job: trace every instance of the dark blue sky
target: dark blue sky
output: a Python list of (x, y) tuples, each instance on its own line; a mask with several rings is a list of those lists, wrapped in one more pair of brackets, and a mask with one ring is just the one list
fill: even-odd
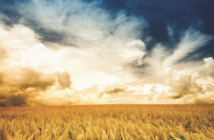
[[(125, 10), (129, 13), (140, 17), (143, 16), (149, 24), (148, 32), (146, 35), (150, 34), (153, 38), (152, 42), (148, 42), (148, 48), (146, 49), (151, 49), (155, 43), (161, 42), (165, 45), (171, 46), (171, 47), (179, 41), (180, 36), (183, 31), (189, 28), (195, 28), (202, 32), (210, 35), (214, 35), (214, 17), (213, 19), (214, 11), (214, 0), (205, 0), (207, 1), (201, 0), (105, 0), (103, 2), (103, 6), (111, 11)], [(203, 52), (204, 56), (202, 57), (209, 56), (214, 56), (214, 41), (212, 41), (202, 48), (197, 51), (199, 52)], [(175, 31), (173, 35), (173, 41), (168, 35), (167, 26), (171, 24)]]

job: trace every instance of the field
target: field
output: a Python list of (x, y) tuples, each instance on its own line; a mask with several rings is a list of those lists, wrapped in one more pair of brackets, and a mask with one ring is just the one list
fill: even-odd
[(214, 105), (92, 105), (84, 106), (78, 105), (80, 106), (63, 106), (41, 107), (0, 107), (0, 140), (78, 140), (84, 139), (101, 140), (180, 140), (214, 140)]

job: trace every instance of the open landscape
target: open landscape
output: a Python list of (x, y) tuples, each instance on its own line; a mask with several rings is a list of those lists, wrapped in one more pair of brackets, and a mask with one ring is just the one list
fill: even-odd
[(0, 108), (0, 139), (3, 140), (90, 140), (109, 140), (107, 139), (116, 140), (214, 140), (214, 105), (75, 105), (73, 106), (63, 106), (41, 107), (4, 107)]
[(214, 0), (0, 0), (0, 140), (214, 140), (214, 17)]

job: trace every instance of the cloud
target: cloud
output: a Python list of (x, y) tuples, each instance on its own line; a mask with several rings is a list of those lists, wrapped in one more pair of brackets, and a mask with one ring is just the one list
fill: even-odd
[(189, 95), (201, 95), (200, 98), (205, 97), (208, 92), (212, 92), (214, 91), (211, 85), (213, 84), (213, 58), (205, 58), (204, 61), (200, 60), (185, 60), (185, 58), (191, 56), (190, 54), (194, 52), (201, 47), (207, 44), (213, 37), (204, 34), (190, 28), (184, 32), (176, 46), (175, 49), (168, 50), (167, 47), (160, 43), (155, 46), (142, 60), (142, 66), (141, 70), (144, 75), (144, 80), (141, 80), (144, 85), (148, 85), (150, 83), (154, 83), (152, 84), (159, 83), (168, 86), (170, 89), (165, 92), (161, 93), (156, 93), (152, 100), (155, 99), (154, 97), (158, 97), (160, 101), (162, 98), (169, 101), (172, 99), (177, 100), (181, 103), (195, 103), (192, 101), (187, 102), (185, 98)]
[[(163, 42), (159, 42), (154, 38), (150, 36), (147, 29), (150, 28), (149, 22), (145, 21), (143, 17), (132, 15), (126, 11), (109, 11), (102, 6), (100, 1), (87, 2), (82, 0), (76, 0), (72, 1), (66, 0), (61, 1), (53, 0), (51, 2), (47, 0), (33, 0), (25, 2), (15, 2), (15, 7), (20, 17), (18, 23), (11, 26), (6, 26), (4, 22), (12, 19), (2, 14), (0, 24), (0, 101), (1, 106), (12, 105), (53, 104), (61, 104), (108, 103), (196, 103), (205, 102), (212, 103), (210, 92), (213, 93), (214, 71), (214, 61), (212, 57), (195, 60), (192, 54), (206, 46), (213, 37), (203, 33), (192, 27), (178, 33), (175, 28), (169, 27), (168, 30), (169, 35), (167, 40), (170, 40), (169, 45)], [(146, 35), (151, 41), (141, 39)], [(175, 35), (180, 34), (175, 40)], [(191, 96), (191, 100), (187, 99)]]
[(35, 0), (24, 3), (21, 3), (16, 6), (18, 11), (23, 18), (19, 21), (29, 27), (30, 27), (39, 34), (42, 40), (46, 42), (51, 42), (60, 43), (65, 45), (79, 47), (83, 47), (81, 42), (88, 43), (95, 42), (103, 40), (104, 41), (126, 40), (134, 39), (139, 37), (142, 33), (140, 30), (146, 27), (146, 23), (143, 19), (139, 19), (133, 16), (127, 16), (126, 12), (121, 11), (112, 15), (108, 11), (101, 8), (100, 5), (100, 1), (94, 1), (89, 3), (82, 0), (77, 0), (71, 1), (67, 0), (59, 1), (55, 0), (51, 1), (51, 3), (47, 0), (41, 1), (43, 0), (33, 1)]
[[(22, 76), (24, 78), (19, 78), (20, 84), (15, 86), (23, 95), (15, 96), (15, 95), (11, 97), (24, 99), (16, 104), (28, 104), (29, 100), (34, 100), (34, 102), (41, 103), (37, 100), (50, 100), (58, 98), (66, 99), (69, 96), (63, 96), (65, 90), (66, 95), (75, 92), (71, 89), (74, 88), (76, 94), (84, 95), (82, 97), (72, 94), (72, 98), (82, 98), (83, 102), (87, 98), (93, 98), (98, 97), (100, 93), (93, 95), (93, 93), (96, 93), (97, 88), (92, 88), (91, 93), (88, 87), (96, 87), (102, 85), (107, 86), (121, 81), (131, 81), (136, 78), (128, 71), (124, 71), (124, 68), (129, 69), (133, 69), (127, 65), (138, 60), (144, 55), (145, 47), (143, 42), (137, 38), (129, 41), (125, 40), (117, 40), (113, 42), (108, 42), (103, 43), (102, 41), (96, 43), (82, 44), (81, 48), (77, 48), (61, 46), (58, 48), (50, 47), (50, 44), (45, 45), (40, 42), (39, 37), (33, 30), (25, 26), (19, 24), (7, 29), (1, 25), (0, 42), (1, 40), (1, 50), (5, 50), (4, 52), (8, 54), (6, 58), (2, 59), (0, 67), (4, 76), (8, 79), (14, 79), (10, 77), (11, 73)], [(134, 54), (138, 56), (132, 55), (129, 57), (121, 55), (125, 49), (135, 50)], [(115, 45), (114, 43), (119, 44), (118, 49), (114, 49), (105, 46), (110, 45)], [(25, 94), (25, 91), (28, 86), (32, 90), (33, 96), (29, 93)], [(44, 81), (44, 79), (36, 79), (36, 77), (40, 77), (40, 74), (49, 81)], [(37, 75), (34, 79), (35, 81), (28, 79), (34, 75)], [(86, 88), (85, 93), (78, 90), (78, 89)], [(109, 94), (114, 92), (118, 89), (116, 88), (109, 92)], [(5, 105), (12, 105), (7, 100)], [(48, 84), (47, 88), (42, 89), (42, 84), (45, 88), (47, 83)], [(71, 79), (70, 75), (72, 75), (72, 87), (71, 86)], [(8, 94), (13, 91), (9, 91), (3, 95)], [(12, 84), (7, 82), (6, 82), (8, 86)], [(92, 47), (83, 47), (88, 45)], [(38, 92), (35, 96), (34, 92)], [(30, 74), (32, 70), (34, 73)], [(42, 95), (43, 92), (47, 94)], [(66, 89), (70, 89), (67, 92)]]
[(3, 26), (0, 26), (1, 33), (0, 34), (0, 48), (1, 52), (0, 61), (0, 102), (1, 106), (16, 106), (36, 104), (40, 104), (40, 101), (35, 101), (36, 97), (44, 93), (51, 88), (57, 89), (58, 84), (62, 89), (70, 87), (71, 82), (69, 73), (64, 71), (65, 72), (55, 73), (54, 68), (58, 66), (56, 65), (57, 58), (51, 58), (54, 56), (59, 58), (60, 57), (57, 52), (48, 48), (37, 39), (35, 32), (28, 28), (22, 25), (16, 25), (8, 29)]
[(69, 88), (70, 88), (71, 82), (70, 76), (69, 73), (64, 71), (65, 72), (60, 72), (56, 75), (58, 75), (58, 81), (60, 85), (60, 86), (62, 89)]
[(122, 94), (126, 92), (127, 86), (125, 85), (119, 84), (121, 85), (117, 84), (112, 84), (114, 85), (110, 85), (106, 87), (102, 88), (101, 87), (101, 92), (99, 92), (99, 97), (105, 96), (118, 94)]
[(6, 58), (7, 55), (4, 49), (0, 48), (0, 62), (1, 64), (1, 60), (5, 58)]
[(173, 97), (175, 98), (180, 98), (188, 94), (195, 94), (199, 95), (201, 94), (205, 94), (209, 92), (214, 92), (214, 89), (212, 85), (213, 83), (213, 75), (212, 75), (214, 66), (213, 63), (213, 58), (206, 58), (205, 57), (204, 62), (199, 68), (192, 68), (191, 70), (187, 71), (178, 71), (173, 73), (170, 77), (171, 77), (168, 82), (169, 85), (171, 86), (174, 93), (176, 93), (178, 94)]
[(199, 98), (194, 100), (194, 103), (197, 104), (214, 104), (214, 98), (212, 95), (211, 97), (205, 98)]
[(174, 75), (171, 77), (173, 78), (168, 81), (170, 86), (172, 87), (172, 91), (177, 95), (175, 95), (171, 98), (177, 99), (183, 97), (184, 95), (191, 94), (204, 94), (205, 92), (203, 88), (203, 86), (198, 83), (197, 82), (197, 78), (194, 77), (194, 74), (190, 74), (185, 72), (186, 71), (179, 71)]
[(209, 58), (205, 58), (204, 61), (205, 62), (204, 69), (204, 73), (205, 71), (204, 75), (214, 77), (214, 69), (213, 71), (214, 67), (214, 59), (211, 57), (207, 57)]
[(1, 74), (3, 73), (3, 75), (1, 79), (1, 83), (0, 87), (1, 91), (0, 94), (2, 98), (6, 100), (5, 104), (10, 106), (11, 105), (15, 106), (20, 105), (26, 105), (30, 104), (29, 101), (30, 99), (35, 97), (36, 96), (41, 92), (44, 91), (54, 84), (54, 82), (55, 82), (53, 78), (49, 76), (29, 68), (19, 69), (15, 69), (13, 68), (12, 70), (14, 74), (10, 73), (10, 69), (8, 72), (3, 72), (1, 70)]
[(187, 56), (191, 53), (195, 51), (201, 47), (203, 47), (207, 43), (214, 37), (209, 36), (199, 32), (200, 31), (194, 31), (193, 29), (189, 28), (188, 30), (184, 32), (184, 34), (181, 39), (173, 53), (165, 60), (164, 65), (166, 66), (170, 66), (178, 62)]

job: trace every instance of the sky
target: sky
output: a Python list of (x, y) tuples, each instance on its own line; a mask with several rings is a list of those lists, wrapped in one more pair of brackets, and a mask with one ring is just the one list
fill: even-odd
[(214, 0), (148, 0), (38, 0), (0, 0), (0, 106), (68, 105), (79, 104), (214, 104), (214, 17)]

